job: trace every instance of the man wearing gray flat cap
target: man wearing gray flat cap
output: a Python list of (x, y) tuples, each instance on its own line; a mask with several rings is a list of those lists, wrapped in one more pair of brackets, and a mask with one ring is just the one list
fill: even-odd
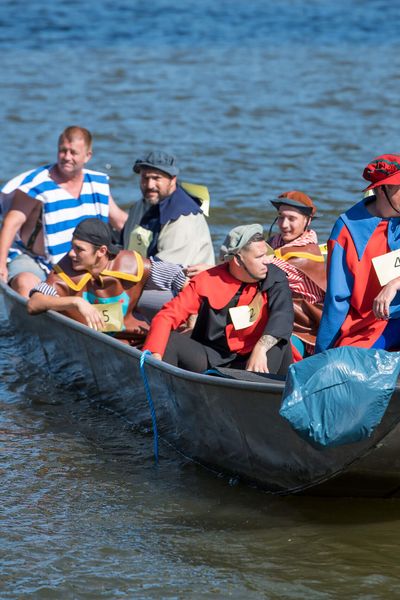
[[(187, 286), (154, 317), (143, 348), (152, 352), (154, 357), (179, 367), (196, 372), (203, 372), (210, 368), (224, 366), (256, 372), (285, 375), (292, 358), (290, 340), (294, 318), (292, 298), (286, 275), (283, 271), (271, 263), (270, 249), (264, 238), (262, 225), (257, 224), (236, 227), (229, 232), (222, 247), (224, 263), (203, 271), (192, 278)], [(192, 314), (199, 314), (191, 335), (174, 332)]]
[(123, 242), (125, 248), (139, 252), (144, 257), (156, 257), (160, 259), (185, 266), (191, 263), (204, 262), (208, 264), (215, 264), (213, 247), (209, 230), (201, 205), (200, 199), (189, 194), (177, 181), (179, 170), (174, 156), (162, 151), (152, 151), (143, 158), (136, 160), (132, 170), (140, 176), (140, 187), (143, 197), (131, 207), (123, 234)]

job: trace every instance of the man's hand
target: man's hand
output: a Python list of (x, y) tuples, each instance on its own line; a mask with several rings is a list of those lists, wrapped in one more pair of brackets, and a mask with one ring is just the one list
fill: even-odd
[(248, 371), (265, 373), (269, 373), (268, 364), (267, 362), (266, 351), (263, 345), (257, 342), (246, 364), (246, 370)]
[(193, 265), (189, 265), (185, 268), (183, 269), (184, 273), (187, 277), (191, 278), (195, 276), (201, 272), (210, 268), (212, 266), (204, 263), (198, 263), (200, 264)]
[(74, 299), (74, 306), (78, 311), (84, 318), (86, 322), (89, 327), (98, 331), (102, 331), (105, 327), (105, 324), (100, 314), (89, 302), (79, 296)]
[(187, 321), (180, 326), (177, 330), (180, 333), (188, 333), (192, 331), (193, 331), (195, 325), (197, 320), (198, 315), (197, 314), (193, 314), (188, 317)]
[(382, 289), (376, 297), (373, 302), (373, 311), (375, 315), (378, 319), (389, 319), (390, 305), (392, 301), (397, 293), (400, 287), (400, 279), (399, 277), (387, 283)]
[(162, 358), (160, 354), (158, 353), (152, 353), (152, 358), (155, 358), (157, 360), (162, 360)]
[(272, 347), (278, 343), (279, 339), (267, 334), (261, 336), (254, 347), (252, 352), (246, 364), (246, 370), (254, 372), (269, 373), (267, 358), (266, 354)]
[(2, 265), (1, 267), (0, 265), (0, 280), (5, 282), (6, 284), (8, 280), (8, 269), (6, 265)]

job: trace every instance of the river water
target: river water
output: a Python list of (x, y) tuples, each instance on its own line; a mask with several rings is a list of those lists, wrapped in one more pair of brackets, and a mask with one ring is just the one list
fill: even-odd
[[(201, 0), (155, 0), (146, 3), (133, 0), (68, 1), (0, 0), (1, 106), (0, 181), (54, 159), (58, 134), (66, 125), (81, 124), (94, 134), (94, 154), (90, 167), (108, 172), (115, 201), (126, 208), (139, 194), (132, 166), (134, 160), (153, 147), (176, 153), (184, 179), (208, 185), (212, 197), (210, 225), (216, 248), (232, 225), (258, 221), (269, 227), (275, 214), (268, 201), (287, 189), (301, 189), (315, 200), (320, 218), (314, 224), (323, 241), (337, 215), (361, 197), (363, 166), (382, 152), (399, 152), (399, 120), (400, 46), (397, 26), (400, 7), (377, 0)], [(4, 319), (0, 331), (0, 439), (1, 443), (0, 598), (77, 599), (158, 598), (234, 598), (375, 599), (396, 597), (400, 592), (399, 560), (400, 508), (398, 501), (315, 498), (276, 498), (214, 476), (162, 447), (159, 467), (154, 467), (151, 437), (134, 433), (116, 417), (96, 411), (75, 388), (61, 392), (40, 372), (28, 365)]]

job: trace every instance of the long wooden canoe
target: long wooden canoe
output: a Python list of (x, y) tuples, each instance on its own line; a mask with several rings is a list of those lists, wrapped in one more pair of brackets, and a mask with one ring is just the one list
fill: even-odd
[[(145, 367), (155, 411), (159, 435), (181, 452), (201, 464), (276, 494), (304, 493), (329, 495), (390, 497), (400, 495), (400, 388), (398, 384), (383, 419), (371, 438), (355, 443), (322, 450), (314, 448), (296, 434), (279, 414), (284, 381), (254, 376), (254, 380), (244, 381), (192, 373), (150, 358), (146, 360)], [(26, 310), (26, 301), (4, 284), (0, 284), (1, 310), (15, 331), (16, 342), (23, 347), (26, 360), (45, 370), (59, 384), (85, 391), (92, 399), (138, 426), (150, 420), (150, 412), (139, 365), (141, 352), (52, 311), (31, 317)]]

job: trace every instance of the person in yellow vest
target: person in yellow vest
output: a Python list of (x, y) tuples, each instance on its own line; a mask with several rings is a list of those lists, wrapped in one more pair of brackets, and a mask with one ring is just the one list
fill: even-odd
[(149, 285), (155, 288), (160, 281), (171, 289), (171, 297), (182, 288), (186, 280), (180, 267), (159, 261), (155, 262), (142, 257), (136, 252), (121, 250), (120, 246), (113, 243), (113, 233), (108, 224), (96, 218), (89, 218), (81, 222), (74, 231), (71, 250), (52, 270), (46, 280), (34, 287), (30, 294), (27, 309), (30, 314), (36, 314), (50, 309), (59, 311), (83, 323), (96, 330), (109, 332), (121, 339), (127, 339), (134, 344), (143, 339), (148, 329), (148, 319), (137, 310), (139, 300), (144, 288)]
[(310, 197), (301, 191), (293, 190), (281, 194), (276, 200), (270, 202), (278, 210), (277, 223), (280, 231), (268, 240), (269, 245), (273, 248), (275, 255), (272, 262), (286, 273), (293, 300), (295, 316), (293, 334), (291, 340), (295, 348), (294, 355), (297, 359), (314, 353), (317, 332), (321, 318), (326, 288), (326, 270), (324, 257), (319, 246), (316, 232), (310, 227), (311, 221), (315, 216), (316, 208)]
[(185, 265), (199, 263), (215, 264), (214, 252), (210, 233), (200, 199), (193, 194), (186, 191), (177, 181), (179, 170), (174, 156), (161, 151), (151, 151), (145, 158), (136, 160), (132, 170), (140, 176), (140, 187), (143, 197), (131, 207), (123, 232), (123, 244), (125, 249), (135, 250), (147, 258), (157, 257), (165, 261)]

